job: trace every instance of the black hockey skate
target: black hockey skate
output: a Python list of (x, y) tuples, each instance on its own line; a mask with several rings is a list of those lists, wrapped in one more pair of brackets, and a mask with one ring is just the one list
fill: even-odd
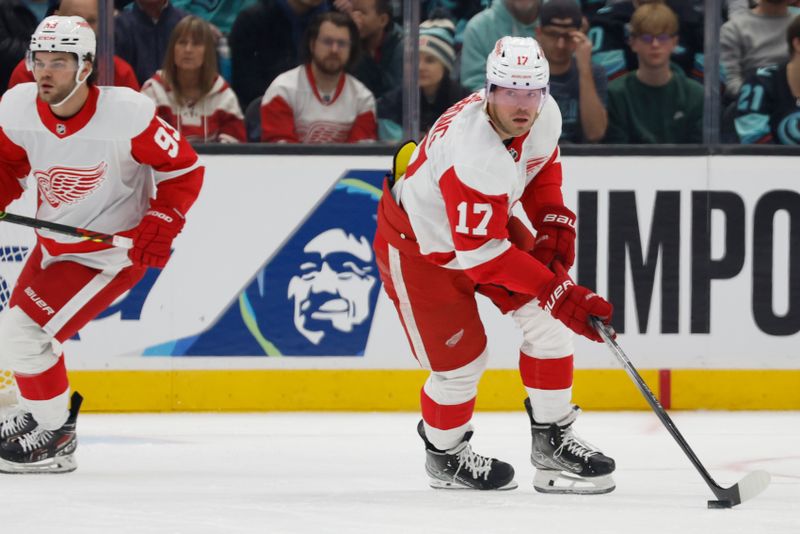
[(7, 441), (15, 437), (33, 430), (37, 425), (31, 414), (17, 405), (8, 409), (0, 421), (0, 443)]
[(423, 421), (420, 421), (417, 428), (419, 434), (425, 443), (426, 455), (426, 470), (430, 478), (429, 485), (436, 489), (508, 490), (514, 489), (518, 486), (514, 478), (514, 468), (509, 464), (496, 459), (482, 456), (473, 451), (469, 442), (472, 436), (472, 431), (467, 432), (460, 443), (451, 449), (446, 451), (435, 448), (426, 438)]
[(555, 423), (537, 423), (534, 419), (530, 401), (527, 397), (524, 402), (531, 423), (532, 443), (531, 462), (537, 470), (534, 480), (534, 486), (537, 491), (547, 493), (601, 494), (613, 491), (615, 486), (611, 473), (615, 470), (615, 461), (576, 435), (572, 426), (580, 410), (576, 405), (565, 418)]
[(76, 426), (77, 418), (83, 398), (79, 393), (75, 392), (71, 398), (70, 412), (67, 420), (61, 428), (52, 431), (43, 429), (38, 426), (27, 432), (0, 443), (0, 472), (13, 474), (22, 473), (62, 473), (74, 471), (77, 467), (74, 457), (74, 453), (77, 447)]

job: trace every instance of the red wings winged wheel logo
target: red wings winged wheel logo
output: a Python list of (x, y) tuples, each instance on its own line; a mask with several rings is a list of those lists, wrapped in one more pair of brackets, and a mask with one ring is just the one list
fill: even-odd
[(60, 166), (51, 168), (46, 171), (35, 170), (34, 174), (42, 197), (54, 208), (58, 208), (62, 204), (73, 204), (82, 200), (100, 186), (106, 175), (107, 166), (106, 162), (101, 162), (93, 167), (68, 167)]

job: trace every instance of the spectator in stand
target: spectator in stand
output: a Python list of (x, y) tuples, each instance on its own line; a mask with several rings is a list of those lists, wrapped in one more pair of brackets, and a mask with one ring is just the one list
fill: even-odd
[[(419, 35), (419, 47), (418, 78), (420, 93), (420, 134), (424, 135), (440, 115), (453, 104), (469, 95), (470, 91), (466, 89), (451, 77), (456, 57), (454, 46), (455, 27), (450, 19), (438, 18), (423, 22), (420, 26)], [(402, 135), (403, 87), (398, 87), (379, 99), (377, 104), (379, 123), (379, 138), (384, 141), (401, 141)], [(435, 16), (442, 12), (433, 12)]]
[(188, 14), (184, 11), (172, 6), (169, 0), (136, 0), (130, 10), (121, 11), (115, 18), (114, 37), (115, 53), (132, 66), (138, 80), (141, 85), (154, 74), (162, 65), (171, 33), (180, 20)]
[(473, 91), (481, 90), (485, 82), (485, 71), (486, 59), (494, 47), (497, 40), (504, 36), (535, 37), (535, 27), (540, 7), (540, 0), (494, 0), (492, 6), (474, 16), (467, 24), (464, 33), (461, 61), (461, 69), (460, 78), (463, 86)]
[(278, 75), (300, 64), (300, 52), (304, 45), (303, 39), (311, 20), (320, 13), (327, 12), (330, 8), (326, 0), (259, 0), (257, 3), (241, 11), (234, 22), (229, 38), (232, 62), (232, 85), (242, 107), (246, 108), (254, 99), (262, 97), (266, 89)]
[[(79, 16), (85, 19), (95, 33), (98, 33), (98, 11), (97, 0), (62, 0), (58, 9), (54, 10), (54, 15), (69, 16)], [(113, 58), (114, 70), (114, 86), (130, 88), (137, 91), (141, 88), (132, 67), (125, 61), (115, 54)], [(15, 68), (8, 83), (8, 89), (20, 83), (34, 82), (33, 73), (27, 69), (26, 61), (22, 58)]]
[(608, 123), (606, 108), (607, 96), (607, 79), (603, 67), (592, 64), (592, 45), (588, 37), (580, 31), (583, 19), (579, 4), (574, 0), (550, 0), (541, 7), (540, 25), (537, 29), (537, 38), (548, 61), (550, 72), (550, 93), (555, 99), (562, 113), (562, 132), (559, 142), (581, 143), (586, 142), (597, 142), (603, 139)]
[(610, 81), (636, 69), (638, 65), (637, 56), (628, 45), (630, 20), (634, 11), (643, 4), (655, 2), (664, 3), (675, 12), (679, 20), (679, 46), (676, 46), (670, 60), (681, 67), (686, 75), (702, 83), (703, 79), (704, 49), (704, 35), (703, 0), (646, 0), (624, 0), (619, 2), (610, 3), (589, 17), (589, 23), (591, 28), (588, 32), (593, 44), (593, 62), (603, 66)]
[(736, 99), (744, 80), (755, 72), (757, 68), (784, 62), (788, 59), (784, 37), (792, 18), (788, 10), (791, 0), (761, 0), (753, 9), (736, 12), (720, 29), (720, 60), (725, 88), (725, 97), (730, 100)]
[(487, 8), (491, 4), (491, 0), (423, 0), (422, 5), (422, 10), (423, 18), (427, 19), (431, 19), (439, 12), (445, 11), (449, 14), (448, 18), (455, 24), (455, 50), (460, 52), (463, 42), (463, 37), (464, 31), (469, 20), (481, 11)]
[(790, 58), (788, 62), (760, 69), (743, 85), (739, 94), (735, 123), (736, 131), (742, 144), (765, 143), (788, 145), (800, 145), (800, 14), (791, 21), (786, 33), (786, 38), (789, 48)]
[(227, 83), (218, 72), (214, 35), (210, 24), (198, 17), (191, 15), (181, 20), (175, 28), (170, 38), (165, 56), (163, 67), (143, 85), (142, 92), (155, 102), (157, 115), (177, 129), (188, 141), (201, 143), (218, 142), (247, 142), (243, 115), (235, 95)]
[(39, 22), (44, 18), (44, 14), (39, 7), (43, 6), (46, 12), (49, 2), (41, 2), (31, 3), (20, 0), (0, 0), (0, 90), (5, 91), (8, 85), (12, 72), (17, 64), (24, 59), (30, 43), (30, 39)]
[(630, 45), (638, 58), (638, 69), (610, 82), (608, 89), (608, 102), (609, 124), (606, 141), (612, 143), (650, 144), (667, 143), (700, 143), (702, 139), (703, 101), (703, 86), (685, 76), (681, 69), (670, 64), (670, 56), (677, 45), (678, 19), (674, 12), (663, 3), (650, 3), (638, 7), (632, 16)]
[(218, 0), (211, 2), (204, 0), (173, 0), (173, 5), (178, 8), (182, 9), (189, 13), (200, 17), (207, 21), (223, 35), (228, 35), (238, 14), (245, 9), (259, 1), (257, 0)]
[(306, 63), (278, 76), (268, 88), (262, 100), (261, 115), (262, 141), (317, 144), (322, 143), (350, 143), (376, 140), (377, 134), (374, 96), (360, 81), (345, 72), (356, 61), (359, 50), (358, 31), (352, 19), (341, 12), (327, 12), (316, 17), (309, 27), (305, 51)]
[(352, 0), (352, 9), (351, 16), (358, 29), (361, 43), (361, 58), (352, 71), (354, 76), (360, 81), (378, 98), (401, 85), (403, 64), (403, 36), (402, 29), (392, 21), (392, 12), (390, 0)]

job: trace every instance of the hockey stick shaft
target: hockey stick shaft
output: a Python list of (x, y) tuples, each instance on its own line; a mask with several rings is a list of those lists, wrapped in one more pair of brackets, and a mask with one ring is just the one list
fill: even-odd
[[(733, 506), (762, 492), (768, 486), (770, 478), (768, 473), (760, 471), (750, 473), (738, 483), (728, 488), (723, 488), (713, 479), (680, 432), (677, 427), (615, 339), (615, 334), (613, 328), (603, 322), (599, 317), (590, 316), (590, 322), (623, 367), (649, 405), (699, 473), (718, 500), (728, 506)], [(567, 271), (558, 260), (553, 260), (554, 271), (561, 276), (569, 277)]]
[(125, 249), (130, 249), (133, 245), (133, 240), (125, 236), (101, 233), (80, 228), (46, 221), (30, 217), (0, 211), (0, 221), (6, 222), (38, 229), (44, 229), (90, 241), (109, 244), (113, 246)]
[(674, 423), (619, 345), (613, 338), (612, 331), (598, 318), (592, 316), (591, 320), (593, 325), (639, 390), (652, 409), (689, 459), (716, 497), (721, 500), (731, 500), (731, 496), (728, 491), (717, 484), (710, 475), (680, 432)]

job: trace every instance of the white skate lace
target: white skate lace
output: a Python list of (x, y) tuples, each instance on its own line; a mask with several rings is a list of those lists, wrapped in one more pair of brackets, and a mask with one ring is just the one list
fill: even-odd
[(28, 433), (17, 438), (20, 445), (24, 452), (30, 452), (50, 440), (53, 435), (52, 431), (45, 430), (40, 427), (38, 427)]
[(17, 408), (4, 415), (6, 416), (0, 421), (0, 438), (6, 438), (20, 431), (26, 424), (30, 414), (22, 409), (21, 408)]
[(456, 455), (459, 461), (459, 470), (463, 467), (471, 473), (475, 480), (481, 476), (487, 481), (489, 473), (490, 472), (492, 459), (490, 458), (484, 457), (476, 453), (471, 449), (471, 446), (468, 442), (465, 447)]
[(572, 428), (568, 427), (562, 431), (562, 442), (561, 444), (554, 453), (554, 457), (560, 457), (564, 449), (578, 457), (585, 460), (599, 452), (594, 446), (587, 442), (580, 440), (573, 432)]

